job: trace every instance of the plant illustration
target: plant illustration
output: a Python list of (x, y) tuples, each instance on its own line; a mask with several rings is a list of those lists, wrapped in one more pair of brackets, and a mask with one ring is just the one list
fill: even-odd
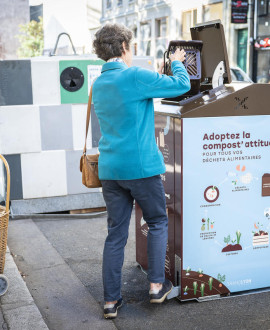
[(198, 270), (199, 276), (200, 277), (204, 276), (203, 275), (203, 270), (201, 269)]
[(201, 295), (203, 298), (204, 294), (205, 285), (203, 282), (200, 287)]
[(214, 223), (216, 222), (212, 221), (211, 222), (211, 226), (210, 226), (212, 230), (214, 227)]
[(192, 269), (188, 266), (186, 270), (186, 275), (189, 276), (191, 274), (189, 273), (191, 270)]
[(241, 231), (240, 233), (239, 229), (236, 233), (237, 239), (237, 244), (240, 244)]
[(225, 275), (221, 275), (220, 272), (217, 277), (218, 281), (221, 282), (219, 285), (219, 287), (222, 287), (222, 283), (224, 282), (226, 278), (226, 276)]
[(183, 288), (184, 294), (185, 295), (189, 294), (186, 292), (190, 289), (189, 288), (188, 286), (185, 286), (184, 290)]
[(229, 234), (227, 237), (224, 237), (224, 242), (228, 245), (231, 240), (231, 238)]
[(207, 222), (207, 228), (209, 231), (210, 228), (209, 227), (210, 219), (208, 217)]
[[(226, 245), (222, 250), (222, 252), (226, 252), (242, 250), (242, 246), (238, 243), (240, 243), (241, 232), (238, 230), (236, 233), (236, 240), (232, 240), (231, 241), (231, 237), (229, 234), (227, 237), (224, 237), (224, 241), (226, 244)], [(236, 242), (237, 239), (237, 244), (233, 244)], [(231, 244), (230, 245), (230, 240), (231, 242)]]
[(233, 244), (236, 242), (236, 239), (235, 239), (231, 241)]
[(210, 292), (212, 289), (213, 283), (213, 279), (211, 276), (208, 281)]
[(197, 282), (195, 282), (197, 281), (193, 282), (194, 294), (195, 296), (197, 291), (198, 286)]

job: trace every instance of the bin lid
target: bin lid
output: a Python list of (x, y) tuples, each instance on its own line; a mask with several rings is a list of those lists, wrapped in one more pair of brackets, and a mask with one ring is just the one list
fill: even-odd
[(191, 33), (192, 40), (199, 40), (203, 41), (203, 46), (201, 56), (201, 82), (208, 80), (209, 83), (212, 82), (212, 78), (215, 70), (220, 61), (224, 61), (225, 70), (224, 79), (224, 83), (231, 83), (231, 76), (229, 63), (225, 38), (223, 25), (222, 25), (220, 20), (219, 20), (198, 24), (190, 29)]

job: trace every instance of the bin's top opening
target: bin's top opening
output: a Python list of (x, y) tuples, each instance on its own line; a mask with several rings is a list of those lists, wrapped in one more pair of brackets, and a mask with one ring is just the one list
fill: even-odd
[(222, 25), (220, 20), (199, 24), (198, 24), (190, 29), (191, 33), (192, 40), (201, 40), (203, 44), (201, 56), (201, 84), (207, 83), (212, 83), (212, 78), (215, 70), (218, 64), (222, 61), (224, 62), (225, 70), (224, 79), (224, 83), (231, 83), (231, 78), (230, 69), (225, 38), (223, 25)]

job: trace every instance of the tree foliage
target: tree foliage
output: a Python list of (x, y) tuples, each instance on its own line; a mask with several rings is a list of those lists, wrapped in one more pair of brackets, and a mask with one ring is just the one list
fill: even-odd
[(19, 40), (20, 42), (20, 46), (17, 51), (18, 58), (33, 57), (42, 55), (43, 50), (44, 46), (43, 31), (43, 21), (42, 17), (39, 17), (39, 22), (33, 20), (28, 23), (19, 25), (20, 34), (16, 36)]

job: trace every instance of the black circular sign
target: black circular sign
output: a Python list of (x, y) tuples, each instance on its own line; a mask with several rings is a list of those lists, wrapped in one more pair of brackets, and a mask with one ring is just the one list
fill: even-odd
[(84, 82), (84, 76), (82, 72), (82, 71), (75, 67), (69, 67), (65, 69), (64, 69), (61, 74), (60, 79), (61, 84), (64, 89), (70, 92), (74, 92), (77, 91), (83, 86)]

